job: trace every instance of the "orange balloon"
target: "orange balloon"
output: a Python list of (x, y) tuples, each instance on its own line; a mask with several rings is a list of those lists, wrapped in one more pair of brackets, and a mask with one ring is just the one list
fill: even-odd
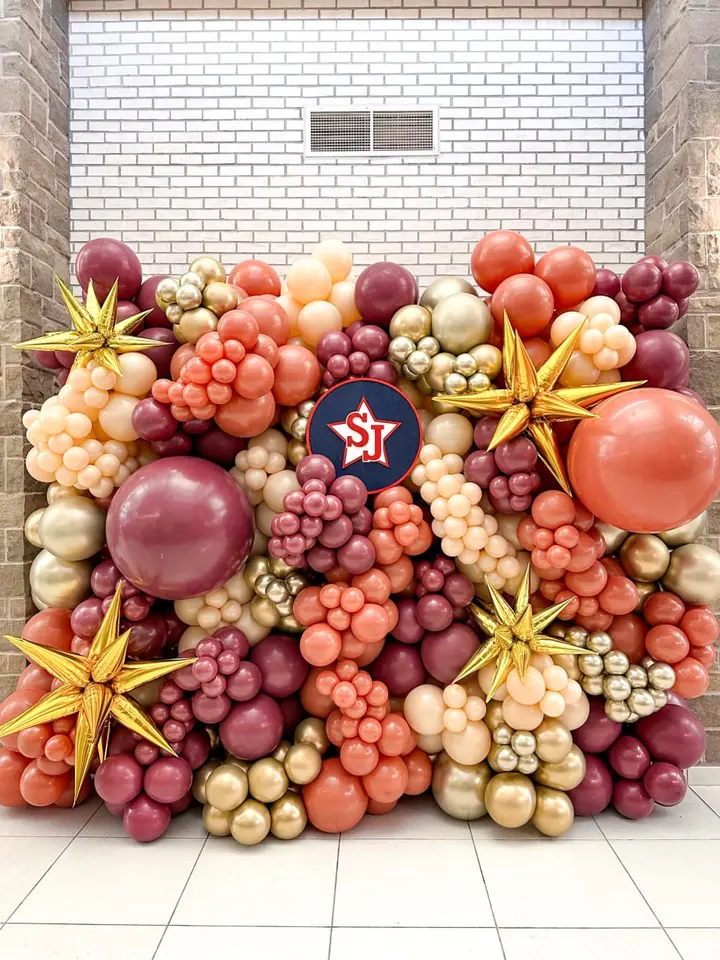
[(391, 584), (389, 579), (386, 574), (376, 568), (372, 568), (362, 574), (354, 576), (352, 582), (352, 586), (360, 589), (367, 602), (382, 604), (389, 598), (391, 591)]
[(366, 811), (368, 804), (368, 796), (359, 778), (347, 773), (338, 758), (324, 760), (318, 777), (303, 788), (303, 797), (308, 817), (312, 825), (323, 832), (332, 833), (341, 833), (352, 828), (359, 823)]
[(262, 396), (252, 400), (236, 395), (227, 403), (217, 408), (215, 415), (215, 421), (220, 428), (232, 436), (241, 438), (257, 436), (270, 427), (274, 420), (276, 408), (273, 392), (268, 392)]
[(374, 642), (366, 643), (363, 650), (355, 659), (359, 667), (365, 666), (374, 661), (382, 651), (386, 642), (386, 637), (382, 637), (381, 639)]
[(596, 597), (606, 586), (608, 579), (607, 572), (600, 562), (596, 560), (589, 569), (578, 572), (567, 571), (565, 575), (566, 587), (581, 597)]
[(51, 674), (37, 664), (30, 663), (22, 672), (18, 678), (16, 686), (16, 690), (20, 690), (29, 687), (33, 687), (39, 689), (43, 689), (47, 692), (51, 690), (51, 685), (54, 679)]
[(69, 768), (67, 763), (60, 761), (52, 761), (44, 756), (39, 756), (34, 761), (37, 765), (39, 771), (50, 776), (56, 776), (67, 773)]
[(233, 385), (234, 389), (240, 396), (250, 400), (256, 400), (268, 394), (273, 387), (275, 378), (272, 366), (266, 359), (255, 354), (248, 354), (237, 366), (237, 373)]
[(277, 402), (282, 405), (293, 406), (313, 396), (320, 384), (321, 372), (319, 364), (314, 354), (304, 347), (296, 344), (287, 344), (279, 348), (278, 364), (275, 369), (275, 384), (273, 389)]
[(228, 282), (240, 286), (249, 298), (267, 294), (280, 297), (281, 289), (281, 283), (280, 278), (272, 266), (263, 261), (255, 259), (248, 259), (237, 264), (230, 272)]
[(639, 595), (637, 587), (630, 579), (625, 576), (612, 575), (608, 577), (606, 585), (597, 597), (600, 607), (605, 611), (614, 615), (624, 615), (632, 612), (638, 602)]
[(73, 778), (70, 778), (66, 787), (61, 796), (55, 802), (55, 806), (62, 808), (69, 808), (83, 803), (89, 797), (91, 790), (91, 781), (88, 776), (82, 784), (77, 800), (74, 799), (74, 785)]
[(647, 625), (643, 618), (633, 613), (615, 617), (608, 631), (613, 640), (614, 647), (626, 653), (631, 663), (638, 663), (646, 655), (645, 638), (648, 631)]
[(363, 609), (352, 615), (352, 632), (359, 640), (368, 643), (380, 640), (390, 631), (390, 618), (383, 607), (374, 603), (366, 603)]
[(542, 366), (552, 353), (551, 347), (545, 340), (533, 337), (524, 341), (524, 345), (536, 370)]
[(0, 748), (0, 806), (15, 807), (21, 807), (27, 805), (20, 791), (20, 782), (23, 772), (31, 761), (16, 751), (5, 748)]
[(403, 759), (399, 756), (381, 756), (374, 770), (362, 778), (363, 785), (369, 797), (379, 802), (387, 803), (399, 799), (403, 794), (407, 786), (409, 777), (408, 770)]
[(54, 734), (45, 742), (44, 753), (48, 760), (58, 762), (67, 758), (73, 751), (74, 747), (73, 742), (70, 737), (64, 734)]
[(541, 257), (535, 265), (535, 275), (545, 281), (551, 290), (557, 310), (564, 310), (581, 302), (590, 296), (595, 285), (596, 269), (593, 260), (585, 251), (573, 246), (564, 246), (552, 249)]
[(505, 311), (512, 326), (523, 337), (533, 337), (543, 329), (551, 319), (554, 307), (552, 292), (543, 280), (531, 274), (524, 273), (512, 276), (502, 282), (493, 293), (491, 304), (491, 312), (496, 324), (503, 325)]
[(687, 636), (693, 646), (704, 646), (716, 643), (720, 630), (720, 626), (717, 619), (710, 609), (706, 607), (695, 607), (688, 610), (681, 619), (680, 626)]
[(17, 734), (17, 748), (24, 756), (34, 759), (43, 756), (46, 743), (50, 739), (53, 734), (52, 724), (38, 724), (24, 729)]
[(23, 639), (29, 640), (47, 647), (69, 651), (74, 634), (70, 622), (71, 611), (57, 608), (49, 608), (36, 614), (27, 621), (21, 635)]
[(306, 712), (311, 716), (326, 720), (334, 708), (334, 703), (330, 697), (322, 694), (317, 690), (316, 681), (318, 674), (323, 671), (324, 667), (312, 667), (309, 672), (300, 690), (300, 697), (301, 703)]
[(651, 628), (648, 632), (645, 639), (645, 645), (648, 652), (654, 659), (673, 664), (679, 663), (690, 653), (690, 644), (682, 630), (670, 624), (660, 624)]
[(392, 811), (397, 805), (397, 801), (392, 801), (387, 803), (383, 803), (370, 799), (368, 803), (367, 813), (371, 815), (384, 815)]
[(534, 267), (534, 253), (528, 241), (520, 234), (511, 230), (495, 230), (485, 235), (475, 246), (471, 255), (471, 271), (476, 282), (487, 292), (493, 293), (502, 281), (515, 274), (531, 274)]
[(407, 488), (399, 486), (395, 486), (376, 494), (374, 502), (374, 507), (376, 510), (381, 508), (388, 507), (391, 503), (398, 502), (403, 502), (409, 505), (413, 503), (413, 498), (411, 493)]
[(643, 614), (648, 623), (652, 625), (665, 624), (677, 625), (681, 623), (686, 610), (684, 602), (675, 594), (667, 592), (656, 592), (648, 597), (643, 606)]
[(701, 696), (707, 691), (709, 684), (709, 675), (707, 670), (695, 657), (689, 656), (673, 665), (676, 675), (676, 681), (673, 690), (682, 697), (689, 699)]
[(624, 577), (625, 573), (619, 562), (612, 557), (603, 557), (599, 560), (606, 570), (609, 578), (617, 576)]
[(279, 346), (286, 344), (290, 336), (290, 321), (283, 307), (273, 299), (268, 299), (263, 296), (251, 296), (242, 302), (242, 310), (254, 317), (257, 322), (260, 334), (268, 336)]
[(170, 365), (170, 375), (173, 380), (177, 380), (185, 363), (195, 355), (195, 349), (193, 344), (182, 344), (175, 352), (172, 357)]
[(569, 495), (556, 489), (539, 493), (532, 505), (532, 520), (539, 526), (554, 530), (562, 526), (573, 523), (575, 515), (575, 503)]
[(649, 532), (674, 528), (697, 516), (711, 503), (720, 486), (720, 428), (710, 413), (694, 401), (674, 391), (652, 388), (640, 388), (609, 398), (592, 409), (598, 419), (584, 420), (578, 425), (569, 444), (567, 462), (569, 476), (576, 495), (600, 519), (626, 530)]
[(326, 609), (320, 601), (320, 592), (321, 588), (316, 586), (311, 586), (305, 588), (298, 594), (293, 603), (293, 614), (304, 627), (316, 623), (324, 622), (326, 615)]
[(410, 728), (404, 717), (400, 714), (394, 713), (387, 716), (381, 721), (382, 733), (378, 745), (381, 752), (387, 756), (400, 756), (404, 751), (410, 735)]
[(414, 570), (413, 563), (407, 555), (403, 554), (395, 561), (381, 566), (380, 568), (390, 580), (392, 594), (398, 594), (407, 588), (413, 580), (414, 574)]
[(326, 666), (336, 660), (340, 654), (342, 646), (342, 637), (340, 633), (325, 623), (316, 623), (306, 628), (301, 637), (300, 644), (300, 651), (304, 659), (313, 666)]
[(424, 519), (418, 524), (417, 533), (410, 545), (405, 547), (405, 553), (410, 556), (418, 556), (427, 552), (432, 544), (433, 536), (432, 531), (428, 523)]
[(372, 743), (367, 743), (357, 736), (345, 740), (340, 749), (340, 759), (347, 772), (355, 776), (363, 776), (372, 772), (376, 767), (380, 757), (378, 747)]
[(704, 646), (692, 646), (691, 649), (692, 656), (705, 667), (708, 668), (714, 664), (716, 659), (716, 648), (712, 643)]
[(342, 730), (344, 716), (339, 709), (333, 709), (326, 721), (326, 731), (328, 738), (333, 745), (340, 747), (345, 739)]
[(408, 771), (408, 783), (405, 792), (409, 795), (418, 795), (424, 792), (429, 788), (432, 778), (433, 769), (432, 764), (426, 752), (416, 747), (411, 753), (403, 757), (406, 766)]
[[(48, 692), (38, 687), (25, 687), (24, 689), (13, 691), (0, 705), (0, 725), (18, 716), (41, 699)], [(9, 749), (19, 752), (18, 743), (19, 733), (5, 735), (0, 741), (1, 745)]]
[(613, 621), (613, 615), (599, 608), (596, 612), (588, 615), (576, 614), (574, 619), (576, 624), (589, 631), (597, 630), (608, 631)]
[(403, 547), (397, 540), (392, 530), (388, 529), (373, 528), (369, 533), (368, 538), (375, 549), (376, 561), (381, 564), (391, 564), (398, 560), (403, 554)]
[(48, 806), (57, 802), (65, 790), (70, 780), (70, 775), (69, 771), (58, 776), (51, 776), (42, 772), (39, 768), (36, 761), (31, 761), (23, 772), (20, 781), (20, 791), (24, 800), (32, 806)]

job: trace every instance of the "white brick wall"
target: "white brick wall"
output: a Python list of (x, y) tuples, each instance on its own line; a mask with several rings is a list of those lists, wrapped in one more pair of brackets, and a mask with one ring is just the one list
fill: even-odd
[[(209, 9), (170, 13), (164, 0), (105, 0), (106, 6), (73, 0), (71, 16), (72, 145), (71, 150), (72, 241), (74, 252), (91, 236), (120, 236), (137, 251), (147, 272), (177, 271), (199, 252), (213, 253), (229, 265), (249, 256), (262, 256), (281, 268), (330, 232), (351, 241), (359, 265), (386, 257), (408, 265), (425, 282), (437, 273), (467, 273), (469, 252), (482, 233), (501, 225), (521, 229), (541, 251), (557, 243), (575, 242), (589, 250), (600, 266), (624, 266), (634, 262), (643, 246), (644, 206), (642, 103), (642, 37), (640, 20), (580, 19), (383, 19), (303, 18), (227, 16)], [(439, 106), (441, 151), (438, 158), (306, 159), (303, 154), (303, 106), (333, 102)], [(177, 0), (172, 7), (190, 8), (193, 0)], [(150, 12), (134, 9), (138, 3), (156, 8)]]

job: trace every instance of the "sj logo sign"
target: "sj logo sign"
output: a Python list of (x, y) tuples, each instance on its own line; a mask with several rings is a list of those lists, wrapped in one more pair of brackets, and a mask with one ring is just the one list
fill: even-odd
[(307, 440), (309, 451), (330, 457), (339, 473), (349, 473), (362, 480), (370, 493), (379, 492), (401, 482), (411, 470), (417, 458), (422, 440), (422, 428), (416, 410), (398, 389), (382, 381), (367, 379), (345, 381), (334, 387), (321, 397), (314, 409), (308, 425)]

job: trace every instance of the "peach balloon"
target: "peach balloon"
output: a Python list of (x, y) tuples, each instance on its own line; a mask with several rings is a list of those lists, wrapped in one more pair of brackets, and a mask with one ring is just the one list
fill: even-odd
[(483, 761), (488, 754), (491, 744), (491, 736), (488, 728), (483, 721), (469, 721), (461, 732), (455, 732), (445, 729), (442, 733), (442, 741), (443, 747), (450, 757), (458, 763), (470, 765)]
[(324, 264), (330, 275), (333, 284), (346, 279), (352, 268), (353, 260), (349, 247), (341, 241), (333, 238), (324, 241), (317, 245), (312, 253), (312, 257)]
[(566, 702), (566, 706), (561, 718), (566, 725), (571, 731), (576, 729), (583, 725), (588, 718), (590, 710), (590, 704), (588, 698), (583, 691), (577, 701), (571, 702)]
[(355, 304), (355, 280), (343, 280), (334, 284), (327, 299), (334, 306), (338, 309), (341, 315), (343, 323), (343, 327), (347, 327), (352, 323), (362, 318)]
[(258, 398), (252, 400), (236, 395), (227, 403), (217, 408), (215, 419), (218, 426), (227, 433), (235, 437), (254, 437), (270, 427), (275, 419), (276, 406), (272, 391)]
[(138, 439), (138, 435), (132, 424), (132, 413), (136, 405), (140, 402), (138, 397), (120, 393), (114, 393), (110, 398), (105, 406), (100, 410), (99, 417), (100, 425), (110, 438), (125, 442), (133, 441)]
[(521, 704), (514, 700), (511, 696), (507, 696), (503, 702), (502, 709), (503, 717), (510, 726), (517, 730), (534, 730), (543, 720), (544, 714), (539, 705), (535, 704), (531, 705)]
[[(146, 395), (150, 390), (157, 377), (157, 368), (151, 359), (142, 353), (124, 353), (118, 356), (118, 362), (123, 374), (118, 378), (114, 389), (118, 393), (127, 394), (138, 398)], [(92, 377), (96, 374), (97, 370), (93, 370)]]
[(508, 693), (518, 704), (527, 705), (537, 704), (546, 693), (546, 685), (542, 673), (534, 667), (528, 666), (525, 676), (522, 680), (517, 670), (513, 668), (509, 673), (506, 681)]
[(286, 280), (288, 293), (298, 302), (305, 305), (313, 301), (326, 299), (332, 289), (332, 279), (330, 273), (325, 265), (317, 259), (311, 257), (298, 260), (289, 269)]
[(292, 298), (288, 293), (277, 298), (277, 303), (285, 312), (290, 323), (290, 337), (298, 336), (299, 332), (297, 324), (299, 314), (303, 305)]
[(292, 406), (312, 397), (320, 384), (321, 372), (319, 364), (313, 353), (305, 347), (288, 343), (278, 349), (278, 362), (275, 368), (275, 382), (273, 390), (276, 401), (281, 405)]
[(410, 691), (405, 699), (403, 709), (406, 719), (414, 730), (424, 736), (441, 734), (444, 728), (443, 717), (445, 706), (442, 690), (431, 684), (421, 684)]
[(316, 346), (320, 339), (325, 333), (342, 330), (343, 324), (342, 316), (337, 308), (327, 301), (319, 300), (308, 304), (301, 309), (298, 319), (298, 330), (303, 339), (308, 345)]

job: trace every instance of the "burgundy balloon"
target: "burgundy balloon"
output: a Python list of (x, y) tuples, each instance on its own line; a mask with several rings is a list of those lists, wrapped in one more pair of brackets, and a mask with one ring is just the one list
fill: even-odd
[(417, 602), (416, 617), (419, 624), (426, 630), (434, 632), (444, 631), (453, 621), (453, 606), (449, 600), (441, 594), (433, 593), (428, 593)]
[(145, 356), (149, 357), (157, 367), (158, 378), (170, 378), (170, 366), (173, 355), (180, 345), (172, 329), (155, 326), (142, 330), (138, 335), (146, 339), (157, 341), (159, 346), (151, 348), (145, 352)]
[(634, 729), (636, 736), (642, 740), (649, 750), (653, 760), (670, 762), (683, 769), (691, 767), (698, 763), (704, 754), (706, 743), (706, 732), (700, 720), (688, 708), (670, 703), (651, 716), (643, 718), (636, 722)]
[(444, 684), (451, 683), (478, 647), (480, 642), (476, 633), (466, 624), (455, 622), (440, 632), (426, 634), (421, 646), (421, 653), (423, 664), (432, 677)]
[(497, 465), (494, 451), (480, 450), (471, 452), (465, 462), (464, 472), (467, 480), (477, 484), (483, 488), (488, 488), (492, 480), (501, 473)]
[(224, 626), (219, 628), (214, 632), (213, 637), (220, 642), (224, 650), (234, 650), (242, 660), (247, 654), (250, 648), (246, 634), (238, 628), (233, 626)]
[(192, 786), (192, 768), (186, 760), (180, 757), (161, 757), (145, 770), (143, 785), (145, 791), (150, 798), (160, 803), (173, 803), (181, 799)]
[(576, 816), (593, 816), (605, 810), (612, 799), (613, 781), (612, 775), (607, 765), (602, 758), (592, 754), (585, 754), (586, 773), (581, 783), (575, 788), (567, 792), (572, 802)]
[(214, 724), (219, 723), (225, 719), (229, 712), (232, 704), (232, 701), (227, 693), (214, 697), (210, 697), (201, 690), (197, 690), (192, 699), (192, 706), (193, 712), (196, 718), (203, 723), (210, 724)]
[(367, 537), (357, 534), (353, 534), (348, 541), (337, 550), (337, 561), (349, 574), (356, 575), (366, 572), (373, 566), (376, 557), (374, 545)]
[(707, 404), (702, 396), (692, 389), (688, 387), (678, 387), (674, 391), (693, 400), (707, 410)]
[(258, 666), (250, 661), (241, 663), (237, 671), (228, 677), (226, 693), (232, 700), (243, 702), (253, 699), (260, 691), (262, 684), (262, 674)]
[(622, 725), (606, 716), (604, 709), (604, 699), (597, 697), (589, 697), (590, 709), (588, 718), (582, 726), (573, 731), (573, 741), (584, 753), (602, 753), (610, 748), (622, 733)]
[(131, 415), (131, 422), (134, 429), (141, 439), (149, 441), (165, 441), (171, 439), (177, 431), (179, 424), (172, 415), (169, 405), (160, 402), (149, 396), (136, 404)]
[(690, 299), (688, 298), (681, 298), (676, 301), (678, 306), (679, 313), (679, 317), (683, 317), (688, 311)]
[(373, 527), (373, 515), (367, 507), (363, 507), (355, 513), (351, 515), (351, 520), (354, 533), (367, 536)]
[[(236, 455), (247, 446), (247, 439), (230, 436), (218, 427), (213, 426), (194, 438), (194, 453), (227, 469), (231, 468), (234, 464)], [(198, 421), (209, 426), (210, 421)], [(188, 424), (184, 424), (182, 429), (187, 430)]]
[(72, 367), (76, 357), (75, 353), (71, 351), (54, 351), (55, 356), (63, 367), (70, 369)]
[(79, 250), (76, 260), (76, 274), (83, 291), (87, 291), (89, 282), (92, 280), (95, 292), (100, 303), (104, 301), (115, 281), (118, 280), (118, 300), (134, 301), (142, 282), (142, 269), (138, 256), (124, 243), (113, 238), (101, 237), (90, 240)]
[[(125, 320), (142, 312), (135, 303), (127, 300), (119, 300), (117, 304), (116, 315), (118, 321)], [(131, 335), (139, 335), (139, 332), (144, 328), (145, 324), (144, 320), (140, 320), (137, 325), (130, 332)]]
[(132, 753), (138, 742), (133, 732), (124, 727), (118, 726), (112, 731), (108, 751), (108, 756), (112, 756), (124, 753)]
[(124, 813), (126, 804), (124, 803), (119, 803), (115, 804), (106, 802), (104, 805), (106, 809), (111, 816), (118, 817), (122, 817)]
[(447, 598), (455, 607), (464, 607), (472, 601), (474, 596), (474, 588), (472, 583), (469, 578), (462, 574), (453, 571), (446, 579), (442, 590), (443, 596)]
[(251, 660), (259, 669), (262, 675), (262, 689), (264, 693), (277, 698), (288, 697), (298, 691), (307, 676), (309, 665), (302, 657), (297, 639), (284, 634), (271, 634), (256, 645), (251, 651)]
[(599, 268), (596, 272), (596, 281), (592, 296), (605, 296), (613, 298), (620, 292), (621, 286), (620, 277), (613, 271), (606, 268)]
[(56, 370), (62, 367), (62, 365), (56, 355), (56, 351), (42, 351), (38, 350), (34, 352), (34, 358), (41, 366), (47, 369)]
[(387, 357), (389, 342), (388, 334), (381, 328), (372, 324), (368, 324), (357, 331), (352, 338), (352, 345), (355, 350), (365, 353), (371, 361), (380, 361)]
[(182, 430), (189, 435), (193, 437), (204, 435), (212, 429), (214, 425), (212, 420), (200, 420), (196, 418), (191, 418), (191, 419), (182, 423)]
[(611, 767), (618, 776), (628, 779), (634, 780), (642, 778), (649, 767), (651, 762), (651, 756), (646, 746), (634, 736), (624, 735), (614, 742), (608, 752), (608, 759)]
[(420, 643), (425, 633), (425, 629), (418, 621), (416, 614), (417, 601), (413, 598), (405, 598), (397, 602), (398, 620), (392, 632), (392, 636), (401, 643), (408, 644)]
[(336, 478), (336, 473), (335, 468), (330, 459), (320, 454), (309, 454), (302, 459), (297, 465), (296, 470), (296, 477), (298, 482), (301, 486), (307, 481), (311, 479), (319, 479), (329, 487)]
[(157, 305), (156, 298), (156, 289), (161, 280), (165, 278), (165, 275), (153, 275), (143, 281), (135, 298), (135, 301), (140, 311), (151, 310), (145, 321), (147, 327), (164, 327), (169, 328), (171, 325), (166, 316), (164, 311)]
[(509, 476), (518, 472), (528, 472), (536, 468), (538, 453), (534, 444), (525, 437), (520, 436), (498, 445), (494, 452), (496, 463), (500, 470)]
[(232, 477), (218, 466), (202, 459), (185, 457), (173, 457), (148, 464), (133, 474), (117, 491), (108, 512), (107, 523), (107, 540), (110, 553), (121, 573), (144, 591), (154, 596), (172, 600), (199, 596), (220, 586), (237, 572), (248, 556), (254, 535), (253, 514), (246, 497)]
[(373, 361), (370, 365), (367, 372), (367, 377), (389, 383), (394, 386), (397, 382), (397, 372), (389, 361), (385, 360)]
[(657, 266), (647, 261), (640, 261), (628, 269), (622, 279), (622, 291), (629, 300), (637, 303), (641, 303), (651, 299), (660, 293), (663, 282), (663, 273)]
[(688, 298), (694, 293), (699, 284), (699, 274), (694, 265), (686, 261), (678, 261), (667, 266), (662, 272), (662, 288), (664, 293), (677, 300)]
[(255, 760), (268, 755), (273, 751), (281, 739), (284, 728), (284, 719), (282, 711), (275, 700), (263, 693), (246, 702), (236, 703), (220, 726), (220, 737), (224, 747), (239, 759), (248, 760)]
[(337, 497), (341, 500), (344, 510), (349, 514), (355, 514), (366, 505), (367, 499), (367, 489), (362, 481), (352, 475), (346, 474), (335, 479), (330, 486), (328, 493)]
[(621, 290), (616, 296), (615, 300), (620, 309), (621, 315), (621, 323), (630, 328), (637, 323), (638, 305), (630, 301)]
[(637, 349), (633, 359), (620, 371), (624, 380), (647, 380), (646, 386), (659, 388), (672, 389), (687, 385), (689, 376), (689, 351), (687, 345), (677, 334), (667, 330), (650, 330), (639, 334), (636, 338)]
[(126, 805), (123, 815), (123, 826), (128, 835), (133, 839), (139, 842), (147, 842), (155, 840), (164, 834), (170, 824), (171, 816), (171, 810), (167, 804), (155, 801), (145, 793), (141, 793)]
[(648, 255), (644, 257), (638, 262), (645, 262), (650, 263), (657, 267), (661, 270), (664, 270), (668, 265), (668, 261), (661, 257), (657, 255)]
[(164, 441), (151, 441), (151, 447), (160, 459), (177, 458), (185, 458), (192, 452), (192, 440), (190, 436), (180, 430), (168, 440)]
[(386, 684), (392, 697), (405, 697), (413, 688), (427, 681), (427, 673), (421, 658), (419, 647), (396, 642), (388, 641), (370, 668), (373, 678)]
[(81, 602), (72, 612), (70, 620), (71, 627), (76, 635), (84, 639), (92, 640), (100, 625), (103, 617), (102, 606), (102, 600), (98, 597), (92, 597)]
[(99, 766), (95, 774), (94, 783), (96, 791), (103, 800), (114, 804), (126, 803), (135, 798), (141, 792), (143, 785), (143, 768), (134, 757), (128, 753), (118, 753), (108, 757)]
[(387, 327), (395, 312), (403, 306), (417, 302), (418, 294), (418, 285), (413, 275), (404, 267), (394, 263), (382, 261), (371, 265), (364, 269), (357, 279), (355, 289), (355, 304), (364, 321), (383, 327)]
[(157, 659), (162, 652), (168, 640), (167, 626), (164, 618), (158, 614), (149, 614), (138, 622), (125, 625), (131, 627), (130, 639), (128, 645), (128, 652), (131, 657), (140, 660)]
[(637, 319), (646, 330), (655, 329), (668, 329), (679, 319), (679, 308), (677, 302), (665, 294), (660, 294), (651, 300), (639, 305)]
[(663, 806), (674, 806), (681, 802), (687, 794), (688, 786), (686, 776), (680, 768), (670, 763), (661, 761), (652, 764), (646, 772), (643, 779), (643, 785), (654, 801)]
[(169, 805), (171, 813), (171, 816), (175, 816), (183, 812), (189, 808), (194, 800), (192, 792), (190, 788), (183, 797)]
[(294, 695), (279, 699), (278, 704), (283, 714), (284, 728), (283, 734), (292, 740), (294, 731), (299, 722), (306, 716), (300, 698)]
[(649, 816), (653, 811), (655, 803), (646, 790), (641, 781), (637, 780), (620, 779), (614, 783), (612, 800), (614, 806), (618, 813), (629, 819), (642, 819)]
[(94, 594), (98, 597), (104, 599), (114, 593), (120, 573), (118, 569), (110, 559), (105, 559), (98, 564), (92, 571), (90, 583)]
[(181, 756), (190, 766), (192, 770), (196, 770), (206, 762), (210, 752), (210, 743), (207, 735), (203, 731), (193, 730), (184, 738), (184, 740), (181, 752)]

